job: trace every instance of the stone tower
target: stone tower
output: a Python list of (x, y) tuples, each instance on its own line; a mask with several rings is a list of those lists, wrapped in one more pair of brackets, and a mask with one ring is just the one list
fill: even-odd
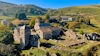
[(34, 29), (37, 30), (41, 27), (39, 27), (40, 23), (40, 20), (38, 18), (35, 20), (35, 24)]
[(36, 35), (35, 37), (34, 33), (33, 35), (31, 30), (28, 26), (27, 28), (27, 25), (23, 25), (25, 26), (21, 26), (14, 29), (14, 35), (13, 33), (15, 43), (19, 43), (21, 48), (23, 49), (23, 48), (32, 46), (35, 47), (39, 47), (40, 43), (39, 45), (39, 37)]
[(20, 44), (21, 48), (22, 48), (26, 47), (29, 43), (29, 40), (31, 32), (29, 28), (30, 27), (28, 27), (25, 25), (21, 27), (20, 30)]

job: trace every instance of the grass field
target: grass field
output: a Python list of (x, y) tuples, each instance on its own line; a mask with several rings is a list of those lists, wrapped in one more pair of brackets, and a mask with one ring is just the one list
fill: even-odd
[(15, 18), (14, 17), (2, 16), (0, 16), (0, 20), (5, 19), (11, 20)]
[(99, 27), (100, 29), (100, 19), (91, 19), (91, 23), (95, 25), (93, 26)]

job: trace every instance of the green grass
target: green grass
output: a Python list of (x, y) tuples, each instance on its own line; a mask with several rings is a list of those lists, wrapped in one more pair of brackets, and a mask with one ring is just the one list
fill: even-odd
[(73, 50), (74, 52), (74, 50), (64, 46), (55, 42), (51, 40), (48, 40), (40, 39), (40, 42), (53, 44), (54, 45), (56, 45), (65, 49), (69, 50)]
[(4, 16), (0, 16), (0, 20), (5, 19), (12, 20), (14, 18), (12, 17)]
[(90, 33), (95, 32), (96, 27), (93, 27), (89, 25), (87, 25), (83, 23), (76, 25), (77, 26), (80, 28), (75, 27), (74, 30), (79, 33), (81, 31), (83, 31), (85, 33)]
[[(81, 54), (79, 55), (80, 52), (79, 51), (75, 51), (75, 50), (61, 45), (51, 40), (48, 40), (40, 39), (40, 42), (54, 44), (52, 45), (56, 45), (63, 48), (67, 50), (67, 51), (60, 50), (56, 49), (49, 48), (45, 48), (45, 51), (50, 53), (53, 54), (59, 53), (61, 56), (81, 56)], [(71, 52), (72, 51), (74, 52)]]
[[(33, 16), (27, 16), (28, 19), (31, 19), (37, 16), (35, 15)], [(44, 18), (45, 17), (40, 15), (40, 17)], [(39, 15), (38, 14), (38, 16), (39, 16)]]
[(100, 56), (100, 49), (97, 50), (99, 51), (95, 52)]
[[(80, 52), (84, 54), (85, 56), (91, 48), (96, 46), (99, 45), (100, 45), (100, 42), (94, 41), (87, 41), (89, 42), (85, 45), (77, 49), (75, 49), (75, 50)], [(98, 50), (98, 52), (99, 52), (99, 51)]]
[(28, 56), (46, 56), (46, 52), (38, 48), (32, 48), (28, 50), (22, 50), (21, 56), (23, 55)]
[(95, 26), (100, 28), (100, 19), (91, 19), (91, 23)]

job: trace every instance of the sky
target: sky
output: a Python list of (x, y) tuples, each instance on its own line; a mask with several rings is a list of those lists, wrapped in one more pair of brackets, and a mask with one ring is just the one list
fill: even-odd
[(20, 5), (27, 4), (33, 4), (43, 8), (48, 8), (55, 9), (67, 7), (76, 6), (90, 5), (95, 5), (100, 4), (100, 0), (0, 0), (1, 1), (12, 3)]

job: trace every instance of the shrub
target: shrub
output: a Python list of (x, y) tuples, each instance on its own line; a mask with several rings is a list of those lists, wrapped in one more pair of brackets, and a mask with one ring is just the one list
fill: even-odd
[(1, 26), (0, 29), (0, 42), (7, 44), (12, 44), (14, 42), (13, 35), (7, 27)]
[(0, 43), (0, 54), (4, 56), (19, 56), (20, 49), (16, 46), (14, 45), (9, 44), (11, 45), (7, 45)]
[(68, 28), (72, 28), (78, 24), (78, 22), (69, 22), (68, 27)]

